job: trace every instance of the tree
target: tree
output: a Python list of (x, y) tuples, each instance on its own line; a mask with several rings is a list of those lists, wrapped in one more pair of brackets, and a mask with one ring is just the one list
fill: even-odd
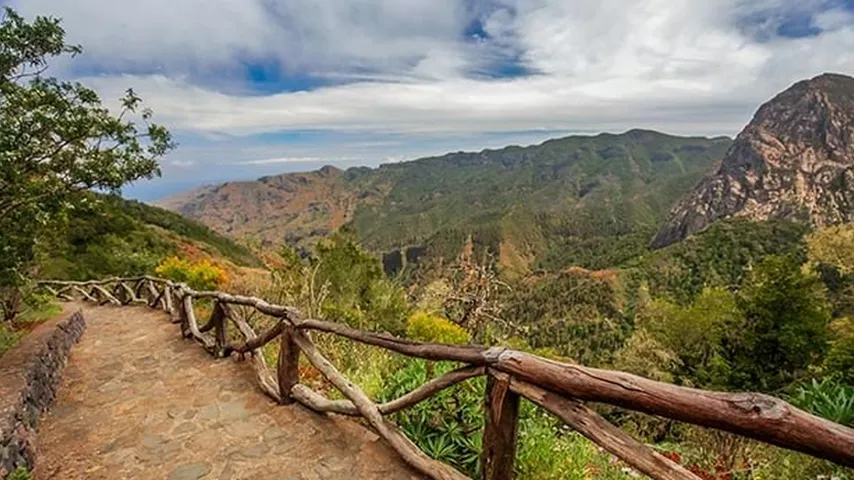
[(175, 147), (167, 128), (151, 122), (152, 111), (142, 108), (141, 98), (129, 89), (120, 101), (121, 109), (115, 116), (104, 106), (96, 93), (77, 82), (64, 81), (43, 75), (54, 58), (65, 55), (75, 56), (83, 51), (80, 46), (66, 44), (64, 31), (58, 19), (40, 16), (29, 23), (8, 6), (0, 23), (0, 233), (0, 283), (4, 318), (16, 315), (20, 298), (17, 287), (22, 284), (34, 260), (34, 248), (41, 233), (63, 216), (63, 212), (88, 198), (80, 193), (92, 189), (115, 192), (128, 182), (160, 175), (157, 159)]
[(801, 269), (799, 263), (791, 256), (769, 256), (757, 265), (739, 292), (738, 302), (745, 319), (744, 326), (737, 335), (730, 337), (726, 350), (733, 371), (731, 383), (734, 387), (744, 389), (757, 389), (773, 392), (784, 387), (796, 379), (820, 359), (827, 347), (828, 327), (831, 317), (825, 289), (816, 275)]
[(675, 380), (681, 383), (704, 388), (726, 388), (729, 374), (729, 366), (724, 356), (723, 345), (741, 334), (744, 324), (744, 317), (738, 307), (735, 295), (725, 288), (705, 288), (693, 304), (683, 307), (660, 299), (652, 300), (642, 307), (635, 319), (639, 330), (648, 332), (663, 348), (675, 355), (678, 361), (674, 363), (672, 371), (676, 376)]

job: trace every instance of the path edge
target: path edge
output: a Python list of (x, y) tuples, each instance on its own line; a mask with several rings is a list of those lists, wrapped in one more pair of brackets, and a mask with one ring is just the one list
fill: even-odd
[(67, 362), (71, 347), (79, 341), (86, 328), (86, 324), (82, 311), (77, 310), (65, 319), (46, 326), (47, 330), (39, 334), (34, 332), (29, 335), (17, 346), (3, 356), (1, 366), (6, 363), (6, 370), (15, 369), (9, 373), (0, 368), (0, 382), (9, 382), (9, 391), (3, 391), (0, 397), (0, 479), (5, 479), (13, 474), (20, 466), (32, 472), (36, 455), (36, 437), (41, 415), (51, 407), (60, 386), (62, 372)]

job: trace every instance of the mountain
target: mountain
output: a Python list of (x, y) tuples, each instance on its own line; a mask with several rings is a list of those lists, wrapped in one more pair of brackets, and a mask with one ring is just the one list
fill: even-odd
[(737, 137), (719, 166), (699, 183), (672, 211), (668, 221), (653, 238), (650, 246), (657, 248), (677, 242), (722, 218), (741, 217), (756, 220), (779, 218), (797, 221), (818, 227), (854, 220), (854, 78), (836, 74), (825, 74), (795, 84), (760, 107), (751, 121)]
[(609, 251), (609, 255), (628, 255), (626, 245), (642, 245), (664, 219), (669, 208), (724, 154), (731, 143), (729, 138), (677, 137), (651, 131), (633, 130), (624, 133), (565, 137), (526, 147), (515, 146), (478, 152), (460, 152), (372, 168), (362, 167), (343, 171), (329, 166), (314, 172), (265, 177), (253, 182), (232, 182), (195, 191), (158, 203), (202, 222), (224, 234), (237, 237), (253, 236), (270, 246), (286, 243), (305, 247), (344, 224), (354, 227), (364, 245), (377, 252), (386, 252), (386, 267), (396, 271), (419, 257), (452, 258), (467, 244), (473, 244), (475, 252), (491, 251), (503, 267), (520, 272), (586, 262), (592, 250)]
[(143, 273), (152, 273), (155, 267), (168, 256), (176, 255), (197, 260), (208, 259), (233, 271), (243, 267), (259, 267), (264, 265), (249, 249), (193, 220), (167, 210), (114, 196), (89, 193), (90, 199), (68, 213), (65, 224), (57, 228), (55, 234), (40, 243), (37, 276), (44, 278), (86, 280), (116, 275), (137, 275)]

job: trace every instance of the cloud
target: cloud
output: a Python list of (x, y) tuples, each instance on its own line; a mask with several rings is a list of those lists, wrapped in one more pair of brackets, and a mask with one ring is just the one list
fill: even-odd
[[(60, 74), (92, 85), (106, 98), (116, 98), (131, 85), (156, 112), (156, 118), (193, 142), (174, 154), (200, 164), (247, 162), (257, 167), (306, 158), (345, 162), (358, 158), (396, 158), (445, 146), (469, 145), (489, 134), (491, 143), (529, 137), (518, 132), (545, 131), (578, 132), (621, 131), (640, 126), (685, 134), (734, 135), (764, 100), (796, 81), (828, 71), (854, 74), (854, 7), (846, 0), (458, 0), (13, 0), (13, 4), (27, 15), (50, 13), (62, 17), (70, 40), (84, 45), (87, 53), (77, 61), (60, 67)], [(335, 133), (333, 140), (318, 138), (297, 146), (299, 134), (270, 144), (267, 135), (308, 130)], [(260, 69), (270, 74), (261, 92), (252, 73)], [(382, 144), (365, 147), (354, 146), (354, 135)]]

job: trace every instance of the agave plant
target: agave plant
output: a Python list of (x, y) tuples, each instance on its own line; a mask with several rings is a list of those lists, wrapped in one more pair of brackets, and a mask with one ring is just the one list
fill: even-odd
[(847, 426), (854, 426), (854, 386), (842, 384), (836, 377), (828, 377), (821, 380), (814, 379), (798, 388), (796, 392), (790, 399), (793, 404), (816, 415)]

